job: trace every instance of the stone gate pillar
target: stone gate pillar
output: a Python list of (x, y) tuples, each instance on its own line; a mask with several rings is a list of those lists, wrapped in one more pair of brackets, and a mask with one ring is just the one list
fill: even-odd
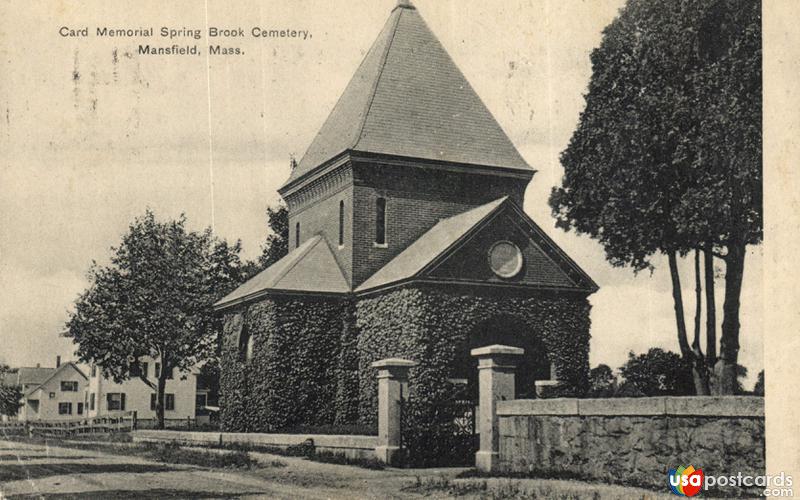
[(401, 399), (407, 399), (409, 394), (408, 387), (408, 370), (418, 364), (404, 359), (391, 358), (377, 361), (370, 365), (378, 370), (378, 445), (375, 450), (377, 459), (385, 463), (392, 463), (392, 459), (400, 448), (400, 433), (401, 429), (400, 416), (401, 409), (400, 405)]
[(520, 348), (502, 345), (494, 345), (471, 350), (471, 355), (478, 358), (479, 382), (479, 419), (477, 424), (480, 435), (480, 447), (475, 458), (476, 468), (481, 471), (492, 472), (497, 469), (499, 454), (499, 437), (497, 411), (497, 402), (503, 400), (513, 400), (515, 396), (515, 377), (514, 372), (519, 358), (525, 351)]

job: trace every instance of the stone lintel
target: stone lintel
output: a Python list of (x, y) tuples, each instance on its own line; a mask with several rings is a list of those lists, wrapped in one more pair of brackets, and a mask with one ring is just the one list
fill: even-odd
[(563, 416), (668, 416), (745, 417), (764, 418), (764, 401), (763, 397), (745, 396), (667, 396), (662, 397), (582, 399), (566, 398), (502, 401), (498, 402), (497, 415), (502, 416), (550, 415)]
[(418, 363), (409, 360), (398, 358), (387, 358), (372, 363), (371, 367), (378, 369), (405, 368), (409, 368), (417, 366)]
[(524, 349), (505, 345), (500, 345), (496, 344), (494, 345), (472, 349), (470, 352), (472, 356), (477, 357), (504, 356), (515, 355), (520, 356), (524, 354)]

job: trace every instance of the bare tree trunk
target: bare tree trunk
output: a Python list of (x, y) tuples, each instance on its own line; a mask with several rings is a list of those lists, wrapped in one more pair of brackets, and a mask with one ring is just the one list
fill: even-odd
[(705, 271), (706, 300), (707, 310), (706, 333), (706, 357), (708, 365), (713, 367), (716, 361), (717, 352), (716, 347), (716, 314), (715, 291), (714, 284), (715, 280), (714, 275), (714, 262), (713, 249), (711, 245), (707, 245), (704, 251)]
[(724, 317), (722, 322), (719, 359), (715, 365), (715, 374), (716, 382), (715, 393), (722, 395), (734, 395), (737, 390), (737, 371), (740, 324), (739, 319), (740, 303), (746, 248), (744, 242), (736, 241), (728, 245), (726, 258), (725, 293), (723, 308)]
[(687, 332), (685, 322), (685, 317), (682, 300), (682, 296), (679, 272), (677, 264), (677, 259), (676, 252), (670, 251), (668, 255), (669, 266), (671, 279), (678, 338), (680, 348), (682, 356), (687, 359), (691, 359), (693, 354), (687, 339)]
[(158, 384), (156, 402), (156, 407), (157, 429), (164, 429), (165, 425), (164, 418), (164, 408), (166, 377), (166, 368), (162, 365), (161, 371), (158, 375)]
[(694, 336), (692, 346), (692, 350), (694, 355), (693, 374), (693, 379), (695, 387), (695, 391), (697, 395), (710, 395), (708, 369), (701, 349), (700, 332), (701, 328), (702, 306), (702, 289), (700, 263), (700, 250), (696, 248), (694, 259), (695, 283), (695, 297), (696, 305), (694, 321)]

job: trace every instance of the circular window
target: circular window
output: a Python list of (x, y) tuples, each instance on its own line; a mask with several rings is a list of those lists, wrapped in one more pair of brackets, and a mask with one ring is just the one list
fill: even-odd
[(523, 258), (521, 250), (513, 243), (509, 241), (501, 241), (494, 244), (489, 251), (489, 264), (492, 271), (499, 276), (503, 278), (511, 278), (517, 275), (521, 271), (523, 263)]

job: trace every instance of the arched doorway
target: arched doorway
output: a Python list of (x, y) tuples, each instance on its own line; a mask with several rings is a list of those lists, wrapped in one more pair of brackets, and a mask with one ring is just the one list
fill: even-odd
[(535, 398), (535, 381), (551, 379), (551, 367), (546, 348), (539, 335), (520, 317), (510, 314), (502, 314), (488, 319), (477, 324), (459, 350), (452, 371), (452, 381), (459, 383), (466, 383), (466, 391), (475, 402), (478, 397), (478, 381), (477, 360), (469, 354), (472, 349), (496, 344), (507, 345), (524, 349), (524, 354), (520, 360), (515, 373), (515, 394), (518, 399)]

